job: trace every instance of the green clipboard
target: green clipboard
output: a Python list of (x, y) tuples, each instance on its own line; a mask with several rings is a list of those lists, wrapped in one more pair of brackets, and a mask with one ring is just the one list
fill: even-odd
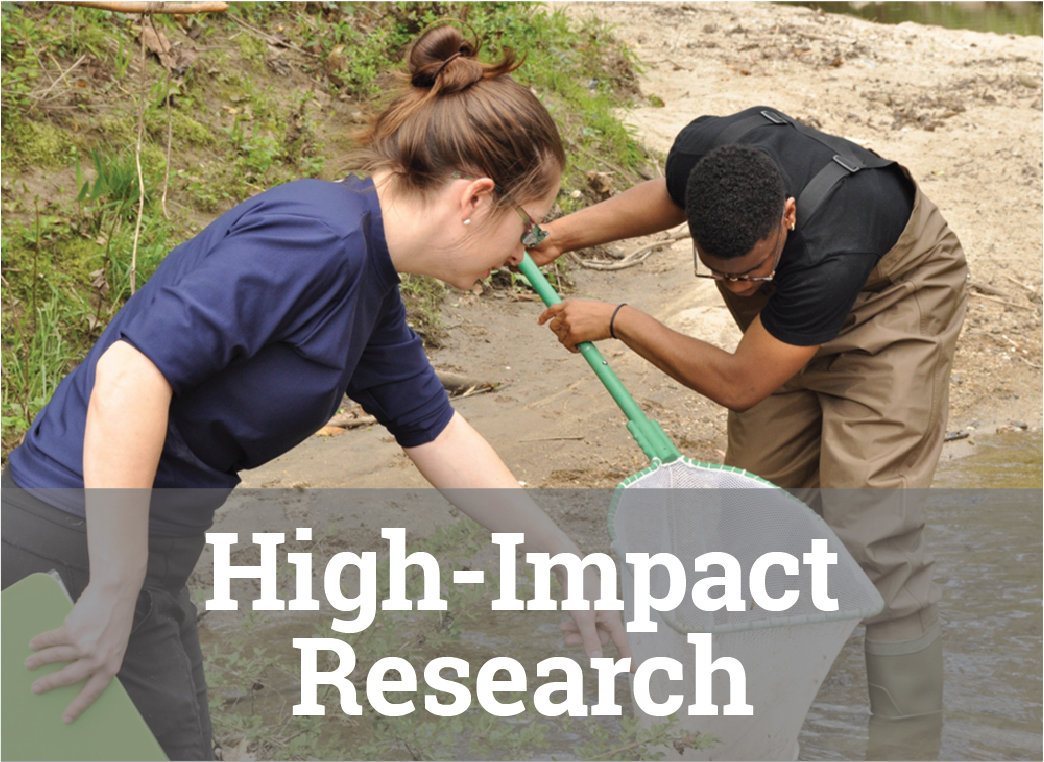
[(0, 593), (2, 611), (2, 704), (0, 719), (3, 735), (2, 760), (166, 760), (164, 753), (118, 679), (113, 680), (100, 697), (71, 725), (62, 724), (62, 713), (82, 688), (83, 683), (58, 688), (41, 695), (32, 694), (31, 685), (40, 675), (60, 669), (65, 663), (47, 665), (31, 672), (25, 668), (24, 661), (32, 653), (27, 645), (35, 635), (61, 626), (72, 605), (61, 582), (48, 574), (32, 574)]

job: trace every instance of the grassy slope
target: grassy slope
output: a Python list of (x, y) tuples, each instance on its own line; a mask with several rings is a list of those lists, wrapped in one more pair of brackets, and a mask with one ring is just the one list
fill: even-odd
[[(58, 381), (73, 368), (131, 292), (130, 274), (139, 198), (135, 152), (140, 105), (144, 137), (140, 155), (146, 195), (137, 247), (136, 281), (140, 285), (174, 245), (194, 234), (220, 213), (269, 186), (303, 177), (332, 179), (343, 174), (350, 135), (376, 108), (410, 40), (425, 26), (443, 16), (465, 19), (485, 41), (486, 56), (508, 45), (528, 58), (517, 78), (532, 86), (558, 121), (571, 159), (559, 204), (565, 212), (586, 202), (584, 171), (611, 170), (623, 186), (634, 180), (648, 158), (612, 111), (638, 96), (631, 56), (595, 18), (578, 25), (533, 3), (376, 3), (235, 3), (227, 15), (156, 17), (152, 23), (178, 50), (196, 50), (198, 58), (172, 75), (151, 53), (142, 67), (141, 17), (90, 9), (4, 3), (2, 13), (3, 452), (15, 445)], [(437, 341), (441, 283), (409, 278), (403, 288), (415, 327), (431, 342)], [(168, 133), (172, 136), (166, 214), (160, 205), (167, 167)]]

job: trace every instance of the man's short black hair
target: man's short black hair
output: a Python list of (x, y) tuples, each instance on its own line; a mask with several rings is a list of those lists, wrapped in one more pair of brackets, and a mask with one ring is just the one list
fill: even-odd
[(686, 213), (691, 234), (706, 254), (715, 258), (725, 260), (741, 257), (749, 253), (758, 241), (767, 238), (780, 223), (786, 198), (786, 192), (782, 176), (776, 164), (764, 151), (742, 145), (725, 145), (711, 151), (691, 170), (686, 189)]

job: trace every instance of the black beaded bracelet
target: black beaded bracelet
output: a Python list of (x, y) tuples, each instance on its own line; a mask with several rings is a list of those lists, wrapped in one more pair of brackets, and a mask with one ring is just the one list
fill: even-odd
[(618, 312), (619, 312), (622, 307), (626, 306), (626, 303), (620, 303), (615, 309), (612, 314), (610, 320), (609, 325), (609, 329), (610, 335), (613, 339), (617, 339), (614, 330), (614, 322)]

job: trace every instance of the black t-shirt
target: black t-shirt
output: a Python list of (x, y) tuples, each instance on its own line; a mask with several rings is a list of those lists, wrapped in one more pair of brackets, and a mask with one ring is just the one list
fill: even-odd
[[(805, 346), (821, 344), (836, 338), (858, 295), (878, 261), (894, 246), (912, 213), (915, 188), (895, 163), (882, 168), (866, 168), (844, 177), (811, 217), (787, 236), (773, 283), (774, 292), (760, 314), (762, 323), (771, 335), (787, 344)], [(799, 198), (802, 190), (832, 158), (836, 151), (800, 132), (791, 124), (775, 124), (766, 118), (764, 126), (756, 126), (735, 142), (764, 150), (780, 169), (788, 196)], [(685, 191), (690, 172), (709, 150), (714, 140), (727, 125), (766, 109), (757, 107), (726, 117), (703, 116), (690, 123), (678, 135), (668, 157), (665, 170), (668, 193), (676, 205), (685, 209)]]

